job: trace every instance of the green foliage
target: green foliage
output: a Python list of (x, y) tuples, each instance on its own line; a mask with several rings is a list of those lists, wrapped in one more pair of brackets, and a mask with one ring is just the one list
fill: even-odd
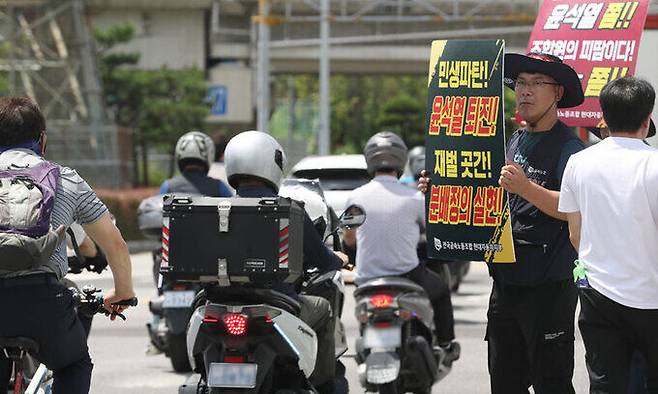
[(135, 36), (135, 28), (133, 24), (129, 22), (125, 22), (123, 23), (119, 23), (111, 26), (106, 30), (94, 29), (94, 35), (98, 48), (103, 52), (112, 48), (119, 44), (129, 43)]
[(0, 95), (7, 94), (9, 91), (9, 83), (7, 77), (7, 73), (3, 72), (0, 72)]
[(380, 129), (386, 129), (396, 133), (404, 139), (408, 146), (424, 145), (424, 126), (425, 110), (419, 100), (406, 95), (400, 95), (390, 99), (384, 103), (381, 116), (379, 120)]
[[(377, 132), (386, 129), (399, 132), (408, 144), (422, 143), (424, 138), (425, 116), (425, 109), (427, 93), (427, 78), (423, 76), (373, 76), (337, 75), (331, 77), (330, 90), (332, 153), (360, 153), (368, 138)], [(317, 105), (319, 101), (319, 87), (317, 75), (275, 76), (273, 90), (275, 97), (289, 97), (294, 94), (297, 104), (292, 104), (290, 99), (282, 105), (276, 106), (271, 122), (272, 132), (277, 138), (288, 136), (291, 128), (292, 139), (302, 139), (312, 145), (308, 152), (317, 152), (316, 134), (319, 127)], [(290, 121), (290, 105), (294, 105), (294, 118), (293, 125)]]
[(208, 107), (204, 100), (207, 90), (206, 83), (202, 72), (196, 69), (178, 70), (162, 69), (154, 71), (140, 71), (139, 76), (143, 98), (138, 125), (140, 143), (155, 143), (173, 147), (179, 136), (192, 129), (200, 129), (203, 125), (204, 118), (208, 113)]
[[(104, 87), (105, 101), (112, 110), (117, 124), (135, 129), (133, 142), (146, 151), (153, 146), (167, 152), (172, 152), (178, 138), (187, 131), (201, 128), (210, 107), (205, 102), (207, 87), (203, 72), (197, 69), (172, 70), (165, 68), (158, 70), (143, 70), (135, 67), (141, 56), (137, 53), (120, 52), (113, 50), (117, 45), (129, 42), (134, 38), (135, 30), (129, 22), (111, 27), (104, 31), (96, 30), (95, 35), (100, 52), (101, 73)], [(141, 183), (145, 185), (149, 184), (148, 155), (142, 155)]]
[[(398, 133), (410, 147), (424, 144), (424, 132), (426, 125), (427, 78), (423, 76), (371, 76), (339, 75), (332, 77), (330, 82), (331, 98), (331, 148), (333, 153), (359, 153), (369, 137), (378, 131), (388, 130)], [(274, 77), (274, 95), (282, 99), (277, 101), (270, 125), (272, 133), (276, 138), (283, 140), (290, 138), (294, 140), (309, 142), (309, 152), (317, 152), (317, 131), (319, 126), (317, 104), (319, 100), (318, 78), (314, 75), (298, 75)], [(504, 88), (504, 115), (506, 140), (519, 127), (513, 120), (515, 113), (515, 96), (512, 90)]]

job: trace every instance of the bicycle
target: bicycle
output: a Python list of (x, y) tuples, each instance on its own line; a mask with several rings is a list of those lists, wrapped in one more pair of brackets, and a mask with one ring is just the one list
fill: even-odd
[[(39, 345), (35, 340), (25, 337), (0, 337), (0, 348), (10, 362), (13, 372), (9, 387), (14, 387), (10, 394), (50, 394), (52, 386), (52, 372), (43, 364), (36, 366), (37, 362), (32, 355), (38, 352)], [(75, 288), (69, 288), (79, 312), (91, 317), (96, 314), (104, 314), (109, 317), (116, 316), (124, 320), (127, 318), (121, 313), (107, 311), (103, 305), (104, 298), (94, 286), (88, 285), (79, 290)], [(120, 301), (111, 305), (137, 306), (138, 302), (137, 297), (126, 300)]]

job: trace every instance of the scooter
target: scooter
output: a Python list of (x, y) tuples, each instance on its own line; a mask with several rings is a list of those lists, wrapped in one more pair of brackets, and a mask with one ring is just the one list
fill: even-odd
[[(154, 280), (158, 289), (158, 297), (149, 301), (149, 308), (154, 320), (146, 325), (152, 345), (159, 351), (164, 353), (170, 358), (173, 369), (177, 372), (189, 372), (191, 369), (187, 355), (186, 328), (193, 311), (192, 306), (195, 295), (201, 289), (198, 285), (187, 282), (179, 282), (169, 281), (161, 277), (159, 272), (162, 255), (162, 248), (158, 247), (152, 251)], [(146, 237), (153, 239), (161, 240), (162, 228), (162, 196), (156, 195), (142, 201), (138, 209), (138, 221), (139, 227)]]
[(356, 340), (356, 358), (360, 383), (367, 391), (391, 394), (411, 392), (421, 394), (430, 394), (432, 385), (450, 373), (450, 367), (444, 365), (445, 351), (437, 345), (433, 333), (433, 309), (423, 288), (408, 279), (395, 277), (374, 278), (359, 286), (354, 292), (356, 303), (355, 313), (359, 326), (360, 337)]
[[(300, 307), (297, 301), (281, 293), (270, 289), (220, 287), (212, 285), (207, 287), (197, 295), (195, 303), (196, 308), (188, 326), (188, 349), (190, 361), (195, 372), (179, 390), (179, 394), (204, 393), (210, 394), (219, 393), (317, 393), (309, 379), (314, 369), (317, 355), (317, 337), (312, 328), (299, 318)], [(358, 227), (365, 219), (365, 214), (359, 207), (349, 207), (339, 220), (341, 226)], [(305, 285), (306, 291), (320, 291), (335, 282), (336, 270), (322, 275), (317, 275)]]

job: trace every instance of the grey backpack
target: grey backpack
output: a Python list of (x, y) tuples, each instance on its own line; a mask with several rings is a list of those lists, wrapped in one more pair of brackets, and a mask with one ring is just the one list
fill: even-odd
[(42, 161), (35, 165), (23, 167), (13, 167), (0, 171), (0, 274), (4, 274), (19, 271), (30, 270), (47, 263), (50, 257), (63, 238), (63, 231), (55, 232), (50, 227), (50, 221), (55, 199), (60, 172), (57, 166), (47, 161)]

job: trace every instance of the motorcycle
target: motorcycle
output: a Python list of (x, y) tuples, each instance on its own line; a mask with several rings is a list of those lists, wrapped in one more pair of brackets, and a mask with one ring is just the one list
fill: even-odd
[[(297, 301), (286, 295), (270, 289), (219, 287), (215, 285), (207, 287), (197, 295), (194, 312), (188, 327), (188, 349), (190, 361), (196, 373), (179, 390), (179, 394), (232, 392), (247, 393), (317, 393), (309, 379), (314, 369), (317, 355), (317, 337), (312, 328), (299, 318), (300, 307)], [(302, 286), (307, 294), (323, 295), (342, 310), (342, 298), (340, 272), (332, 271), (321, 275), (314, 275)], [(365, 219), (365, 214), (359, 207), (349, 207), (338, 220), (339, 227), (358, 227)], [(347, 348), (337, 346), (336, 357), (340, 356)]]
[[(149, 301), (149, 309), (153, 316), (153, 321), (146, 325), (152, 345), (158, 350), (170, 358), (173, 369), (177, 372), (190, 372), (191, 368), (187, 354), (186, 333), (186, 328), (193, 311), (192, 306), (194, 298), (200, 287), (194, 283), (169, 281), (161, 278), (159, 271), (162, 257), (162, 246), (152, 250), (154, 280), (158, 289), (158, 297)], [(138, 221), (139, 227), (146, 237), (153, 239), (161, 240), (162, 228), (162, 196), (158, 195), (147, 198), (140, 203), (138, 210)]]
[(447, 375), (451, 368), (442, 363), (446, 356), (445, 350), (437, 345), (433, 333), (433, 309), (422, 287), (407, 279), (395, 277), (374, 278), (359, 286), (354, 292), (356, 303), (355, 313), (359, 326), (360, 337), (356, 340), (356, 358), (360, 383), (368, 391), (390, 394), (411, 392), (421, 394), (427, 394), (431, 392), (432, 385)]

